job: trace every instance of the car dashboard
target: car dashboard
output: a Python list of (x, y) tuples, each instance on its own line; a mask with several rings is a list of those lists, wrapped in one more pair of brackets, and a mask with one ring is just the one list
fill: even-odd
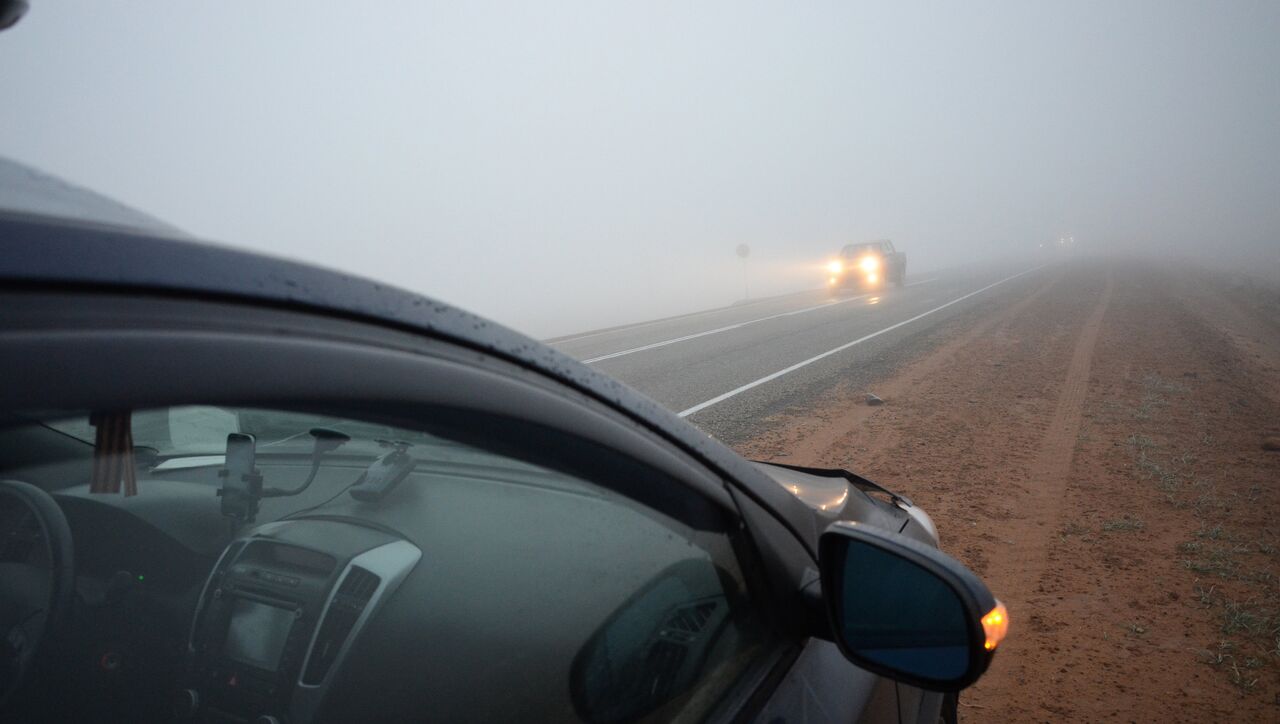
[[(156, 521), (172, 521), (187, 495), (210, 498), (208, 486), (169, 481), (167, 503), (96, 499), (77, 487), (55, 495), (74, 537), (77, 569), (75, 607), (49, 658), (40, 692), (29, 699), (41, 715), (64, 720), (242, 722), (286, 721), (298, 724), (315, 720), (330, 686), (367, 621), (392, 594), (421, 557), (420, 549), (397, 533), (372, 522), (324, 516), (267, 522), (232, 536), (228, 521), (205, 511), (178, 527), (156, 527)], [(153, 516), (133, 507), (151, 505)]]
[(175, 704), (177, 716), (205, 722), (270, 721), (308, 722), (314, 718), (335, 675), (366, 621), (395, 590), (422, 556), (417, 546), (391, 533), (340, 520), (303, 520), (270, 523), (231, 543), (221, 555), (199, 598), (190, 632), (182, 682)]

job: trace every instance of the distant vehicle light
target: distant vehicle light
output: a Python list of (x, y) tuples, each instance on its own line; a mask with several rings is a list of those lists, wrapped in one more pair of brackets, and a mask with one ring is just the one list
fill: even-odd
[(982, 617), (981, 622), (984, 630), (985, 640), (984, 646), (986, 650), (991, 651), (995, 649), (1007, 634), (1009, 622), (1008, 614), (1004, 605), (997, 600), (996, 605), (992, 610)]
[(859, 265), (862, 270), (869, 273), (877, 271), (880, 266), (880, 259), (874, 256), (865, 256), (860, 260)]
[(844, 264), (839, 260), (832, 260), (827, 265), (827, 269), (831, 275), (836, 275), (841, 274), (844, 270)]
[(838, 281), (836, 277), (832, 276), (834, 277), (830, 277), (828, 281), (829, 285), (835, 285)]

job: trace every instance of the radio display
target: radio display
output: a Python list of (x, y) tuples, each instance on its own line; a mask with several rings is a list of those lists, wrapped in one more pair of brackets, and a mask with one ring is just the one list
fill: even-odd
[(273, 672), (277, 670), (292, 625), (295, 619), (294, 611), (242, 598), (234, 601), (223, 652), (229, 659)]

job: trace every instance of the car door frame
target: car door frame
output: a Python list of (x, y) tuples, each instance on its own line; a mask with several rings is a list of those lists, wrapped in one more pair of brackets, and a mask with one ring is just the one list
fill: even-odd
[(134, 409), (183, 403), (279, 405), (303, 409), (341, 401), (345, 409), (363, 408), (373, 419), (404, 424), (421, 408), (458, 407), (541, 424), (612, 449), (656, 469), (734, 517), (748, 546), (735, 546), (739, 566), (758, 606), (780, 633), (780, 643), (725, 696), (713, 719), (749, 719), (774, 700), (807, 643), (799, 618), (794, 574), (764, 560), (781, 548), (815, 566), (803, 543), (780, 518), (770, 534), (747, 522), (739, 503), (754, 499), (728, 475), (715, 470), (628, 414), (545, 374), (430, 336), (324, 315), (235, 301), (121, 290), (34, 288), (0, 295), (0, 374), (19, 383), (0, 387), (0, 409)]

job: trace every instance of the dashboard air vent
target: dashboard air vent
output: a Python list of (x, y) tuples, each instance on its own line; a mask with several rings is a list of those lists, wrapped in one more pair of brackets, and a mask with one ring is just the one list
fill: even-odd
[(321, 623), (302, 678), (305, 685), (317, 685), (321, 684), (369, 601), (381, 583), (379, 576), (359, 566), (352, 566), (343, 578)]
[(205, 586), (192, 625), (189, 644), (193, 650), (199, 650), (203, 647), (211, 599), (216, 591), (221, 588), (228, 568), (237, 558), (245, 545), (245, 541), (236, 541), (229, 545), (221, 557)]

